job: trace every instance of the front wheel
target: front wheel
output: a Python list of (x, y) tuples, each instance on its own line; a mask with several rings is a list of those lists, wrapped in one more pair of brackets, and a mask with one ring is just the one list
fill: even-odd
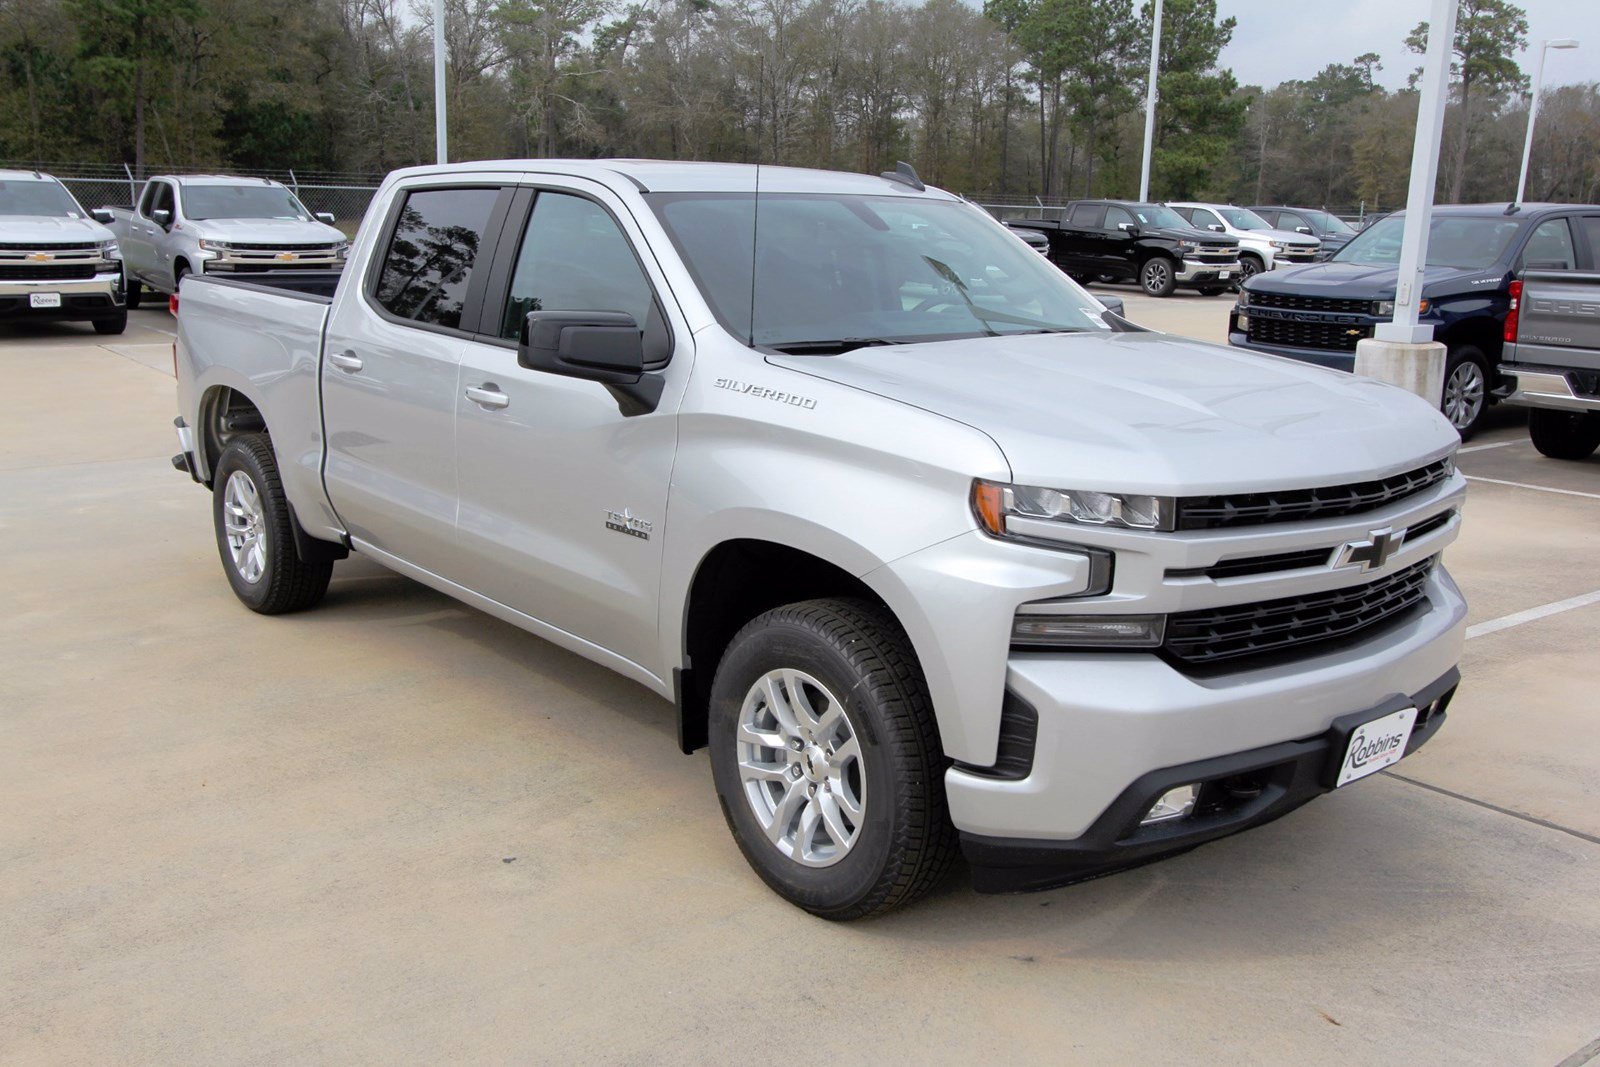
[(1464, 345), (1450, 351), (1447, 357), (1441, 409), (1464, 440), (1468, 439), (1480, 426), (1488, 406), (1489, 372), (1488, 360), (1477, 347)]
[(1227, 291), (1226, 287), (1210, 286), (1205, 286), (1198, 289), (1200, 295), (1208, 297), (1212, 297), (1220, 295)]
[(92, 325), (98, 335), (119, 335), (125, 331), (127, 323), (127, 314), (125, 310), (118, 315), (112, 318), (94, 319)]
[(1172, 261), (1162, 256), (1155, 256), (1145, 262), (1140, 271), (1139, 282), (1146, 294), (1157, 297), (1166, 297), (1171, 295), (1177, 286)]
[(1600, 446), (1600, 412), (1577, 412), (1535, 408), (1529, 412), (1529, 427), (1530, 439), (1537, 450), (1546, 457), (1567, 460), (1582, 460), (1593, 454)]
[(307, 562), (300, 558), (294, 543), (292, 514), (282, 488), (271, 443), (264, 433), (236, 436), (222, 451), (214, 472), (214, 524), (219, 552), (227, 579), (239, 599), (252, 610), (262, 614), (279, 614), (310, 608), (322, 599), (331, 580), (332, 561)]
[(137, 310), (141, 305), (143, 294), (143, 287), (140, 282), (129, 278), (126, 283), (125, 306), (127, 310)]
[(1246, 281), (1264, 271), (1264, 262), (1252, 255), (1244, 255), (1240, 257), (1239, 266), (1238, 285), (1241, 289)]
[(884, 912), (925, 894), (949, 870), (958, 849), (947, 811), (943, 775), (946, 765), (923, 677), (905, 632), (883, 608), (865, 601), (832, 599), (795, 603), (768, 611), (747, 624), (735, 637), (716, 672), (711, 695), (709, 734), (714, 784), (729, 827), (746, 860), (771, 889), (799, 907), (829, 920), (850, 920)]

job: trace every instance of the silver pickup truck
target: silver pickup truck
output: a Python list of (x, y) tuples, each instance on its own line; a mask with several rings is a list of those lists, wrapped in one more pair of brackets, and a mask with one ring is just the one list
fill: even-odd
[(1439, 558), (1458, 533), (1465, 483), (1452, 465), (1457, 433), (1421, 399), (1365, 379), (1142, 330), (1117, 317), (975, 206), (924, 184), (907, 168), (881, 177), (738, 165), (539, 160), (424, 167), (392, 173), (376, 195), (342, 276), (190, 277), (177, 320), (179, 467), (211, 490), (218, 555), (235, 595), (262, 614), (309, 608), (323, 596), (335, 561), (351, 550), (612, 669), (675, 705), (680, 748), (707, 747), (719, 807), (751, 867), (781, 896), (823, 917), (846, 920), (885, 910), (924, 893), (963, 852), (980, 891), (1033, 889), (1098, 876), (1256, 825), (1395, 762), (1438, 733), (1457, 683), (1466, 605)]
[(124, 299), (124, 278), (118, 241), (104, 223), (109, 220), (101, 212), (87, 213), (61, 181), (39, 171), (0, 171), (0, 321), (89, 321), (99, 334), (118, 335), (126, 329), (127, 314)]
[(1585, 459), (1600, 448), (1600, 272), (1563, 270), (1530, 270), (1511, 284), (1511, 310), (1506, 319), (1501, 371), (1513, 388), (1508, 402), (1530, 406), (1529, 424), (1531, 441), (1543, 455), (1561, 459)]
[(133, 208), (109, 207), (111, 228), (119, 238), (128, 272), (128, 307), (138, 308), (145, 288), (173, 294), (188, 273), (237, 275), (300, 270), (322, 271), (341, 268), (350, 243), (329, 213), (312, 214), (286, 186), (270, 180), (219, 175), (161, 175), (149, 180)]

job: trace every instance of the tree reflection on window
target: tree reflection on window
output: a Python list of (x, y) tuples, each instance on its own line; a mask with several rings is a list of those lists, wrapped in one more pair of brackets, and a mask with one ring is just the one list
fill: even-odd
[(496, 194), (494, 190), (432, 190), (411, 195), (400, 213), (378, 285), (377, 299), (390, 312), (407, 319), (459, 329), (471, 270), (483, 230)]

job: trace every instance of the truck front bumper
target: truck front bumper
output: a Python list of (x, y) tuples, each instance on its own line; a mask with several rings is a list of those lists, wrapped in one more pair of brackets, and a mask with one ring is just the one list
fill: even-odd
[(1219, 263), (1213, 263), (1185, 258), (1174, 278), (1178, 285), (1200, 285), (1236, 281), (1240, 276), (1240, 264), (1237, 259)]
[[(124, 310), (124, 289), (121, 271), (98, 272), (92, 278), (64, 280), (0, 280), (0, 319), (45, 321), (86, 320), (115, 317)], [(60, 298), (57, 306), (36, 307), (33, 299), (35, 295), (54, 295)]]
[[(1186, 675), (1152, 654), (1012, 654), (1006, 675), (1009, 697), (1037, 717), (1027, 776), (1010, 779), (978, 769), (954, 767), (945, 774), (950, 808), (980, 891), (1016, 891), (1068, 884), (1154, 859), (1277, 818), (1330, 788), (1343, 750), (1341, 728), (1410, 704), (1420, 710), (1407, 753), (1435, 735), (1455, 686), (1465, 627), (1466, 603), (1441, 567), (1429, 579), (1426, 609), (1365, 642), (1312, 660), (1213, 677)], [(1141, 827), (1150, 806), (1165, 790), (1191, 783), (1204, 784), (1194, 815)]]
[(1593, 382), (1600, 377), (1600, 371), (1573, 371), (1556, 367), (1534, 366), (1513, 363), (1501, 365), (1501, 371), (1504, 376), (1513, 379), (1513, 389), (1505, 402), (1527, 406), (1572, 411), (1600, 411), (1600, 393), (1591, 390), (1575, 386), (1574, 378), (1585, 377)]

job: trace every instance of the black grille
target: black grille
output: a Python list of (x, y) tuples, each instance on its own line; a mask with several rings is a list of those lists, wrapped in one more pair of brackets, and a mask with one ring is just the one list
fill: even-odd
[(95, 250), (100, 246), (97, 242), (70, 242), (66, 243), (32, 242), (21, 243), (9, 242), (0, 242), (0, 251), (72, 251)]
[(1337, 486), (1258, 493), (1180, 498), (1177, 504), (1176, 529), (1184, 530), (1256, 525), (1337, 517), (1368, 512), (1421, 491), (1448, 478), (1450, 473), (1450, 460), (1441, 460), (1415, 470), (1381, 479)]
[(1441, 528), (1448, 523), (1454, 514), (1454, 510), (1448, 510), (1414, 525), (1404, 531), (1404, 541), (1410, 541), (1420, 538)]
[(1331, 557), (1332, 549), (1325, 547), (1292, 552), (1224, 560), (1209, 567), (1168, 571), (1171, 577), (1208, 577), (1214, 580), (1326, 565)]
[(1372, 302), (1368, 300), (1320, 297), (1281, 293), (1250, 291), (1249, 306), (1288, 309), (1340, 314), (1371, 314)]
[(1371, 327), (1338, 323), (1279, 320), (1250, 315), (1247, 334), (1250, 341), (1270, 345), (1343, 351), (1354, 351), (1359, 340), (1372, 335)]
[(1351, 639), (1399, 619), (1426, 598), (1425, 583), (1436, 561), (1429, 559), (1381, 579), (1362, 585), (1328, 592), (1227, 607), (1174, 614), (1168, 617), (1163, 649), (1167, 656), (1184, 664), (1200, 667), (1226, 662), (1235, 667), (1245, 658), (1306, 651), (1336, 641)]
[(0, 264), (0, 280), (74, 280), (93, 279), (99, 267), (92, 262), (85, 264), (56, 264), (22, 265)]
[(248, 244), (231, 244), (231, 250), (249, 252), (279, 252), (283, 251), (302, 252), (313, 252), (330, 253), (335, 246), (325, 242), (313, 244), (266, 244), (253, 242)]

